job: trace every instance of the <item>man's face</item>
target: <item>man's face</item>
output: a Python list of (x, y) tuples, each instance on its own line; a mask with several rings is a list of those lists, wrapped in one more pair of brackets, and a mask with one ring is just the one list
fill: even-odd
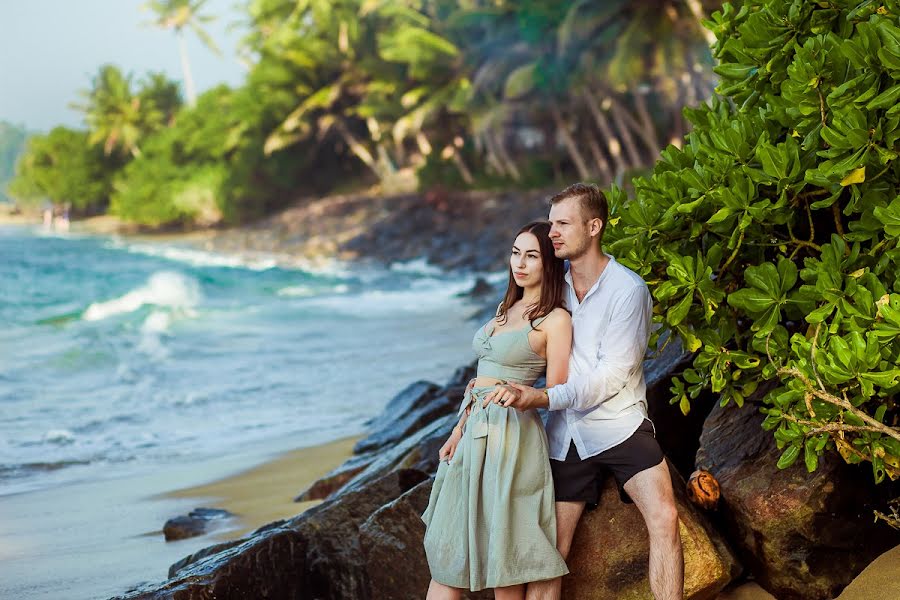
[(593, 240), (591, 236), (592, 225), (599, 229), (599, 219), (586, 220), (582, 212), (580, 199), (576, 198), (568, 198), (551, 206), (549, 217), (551, 225), (549, 236), (553, 244), (555, 254), (558, 258), (572, 260), (583, 256), (588, 250)]

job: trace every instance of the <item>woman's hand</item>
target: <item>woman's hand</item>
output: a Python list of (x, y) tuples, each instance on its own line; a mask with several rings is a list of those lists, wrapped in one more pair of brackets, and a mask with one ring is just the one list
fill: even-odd
[(450, 436), (448, 439), (439, 451), (439, 460), (442, 461), (446, 460), (448, 462), (452, 459), (455, 454), (457, 447), (462, 436), (462, 430), (460, 426), (455, 426), (452, 431)]

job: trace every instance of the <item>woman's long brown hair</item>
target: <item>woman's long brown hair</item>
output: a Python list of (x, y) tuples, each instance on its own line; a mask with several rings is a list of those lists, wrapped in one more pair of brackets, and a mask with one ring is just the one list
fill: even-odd
[[(534, 235), (538, 239), (542, 262), (542, 272), (541, 293), (539, 302), (526, 310), (525, 315), (528, 320), (532, 321), (548, 314), (557, 307), (564, 307), (564, 278), (565, 272), (564, 261), (556, 256), (549, 236), (550, 228), (550, 223), (546, 221), (535, 221), (524, 226), (517, 232), (516, 236), (526, 232)], [(515, 302), (523, 297), (524, 289), (516, 283), (513, 274), (512, 267), (508, 266), (509, 273), (507, 290), (503, 300), (497, 310), (497, 320), (498, 324), (506, 323), (508, 310), (512, 307)]]

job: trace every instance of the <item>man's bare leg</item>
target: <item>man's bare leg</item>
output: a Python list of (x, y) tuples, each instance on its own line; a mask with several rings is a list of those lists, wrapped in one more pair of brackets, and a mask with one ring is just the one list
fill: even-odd
[(650, 546), (649, 567), (649, 576), (651, 588), (656, 600), (683, 600), (684, 572), (683, 553), (679, 529), (678, 514), (674, 499), (670, 474), (665, 458), (660, 464), (636, 474), (627, 481), (624, 488), (642, 514), (648, 530)]
[[(564, 560), (568, 558), (576, 528), (585, 506), (585, 502), (556, 502), (557, 538), (557, 548)], [(532, 582), (527, 585), (526, 600), (561, 600), (561, 578)]]
[(462, 589), (448, 586), (437, 582), (432, 579), (428, 589), (426, 600), (460, 600), (462, 596)]

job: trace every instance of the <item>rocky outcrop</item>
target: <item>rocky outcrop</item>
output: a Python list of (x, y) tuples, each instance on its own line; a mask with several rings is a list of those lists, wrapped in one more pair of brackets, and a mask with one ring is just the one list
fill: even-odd
[(315, 482), (294, 500), (298, 502), (325, 498), (335, 494), (346, 487), (350, 488), (378, 478), (396, 468), (414, 468), (430, 473), (436, 471), (438, 450), (446, 440), (456, 420), (455, 413), (461, 401), (466, 386), (475, 373), (474, 363), (456, 370), (446, 385), (441, 387), (429, 382), (417, 382), (407, 387), (390, 400), (381, 414), (369, 423), (371, 434), (356, 444), (354, 450), (356, 454), (339, 467)]
[[(360, 540), (367, 577), (371, 588), (378, 591), (377, 597), (384, 600), (417, 600), (424, 598), (430, 581), (429, 570), (422, 542), (426, 530), (420, 515), (425, 511), (434, 479), (427, 479), (396, 500), (373, 513), (360, 528)], [(492, 598), (493, 594), (489, 591), (473, 592), (466, 591), (462, 597), (477, 600)]]
[[(568, 562), (571, 574), (563, 579), (563, 597), (571, 600), (652, 599), (648, 577), (649, 539), (642, 516), (635, 506), (621, 502), (615, 481), (609, 478), (603, 487), (599, 506), (582, 517), (576, 532)], [(670, 466), (679, 517), (685, 564), (685, 600), (712, 600), (730, 582), (741, 573), (741, 568), (734, 554), (724, 539), (709, 522), (686, 498), (684, 479)]]
[(165, 583), (135, 590), (119, 600), (195, 600), (214, 598), (218, 600), (244, 600), (248, 598), (317, 599), (374, 599), (382, 597), (373, 591), (368, 581), (365, 560), (361, 550), (359, 528), (372, 514), (427, 478), (421, 471), (400, 470), (318, 506), (290, 520), (277, 522), (258, 530), (243, 540), (202, 551), (185, 559)]
[(900, 533), (872, 520), (872, 510), (882, 498), (899, 492), (888, 485), (876, 486), (867, 467), (847, 465), (836, 455), (824, 455), (815, 473), (808, 473), (801, 462), (781, 471), (775, 467), (780, 453), (771, 432), (761, 429), (762, 418), (757, 405), (749, 404), (741, 408), (732, 405), (714, 408), (706, 420), (696, 461), (698, 468), (708, 469), (718, 481), (721, 489), (720, 515), (727, 537), (745, 565), (765, 589), (780, 599), (815, 600), (833, 598), (870, 562), (881, 553), (900, 542)]

